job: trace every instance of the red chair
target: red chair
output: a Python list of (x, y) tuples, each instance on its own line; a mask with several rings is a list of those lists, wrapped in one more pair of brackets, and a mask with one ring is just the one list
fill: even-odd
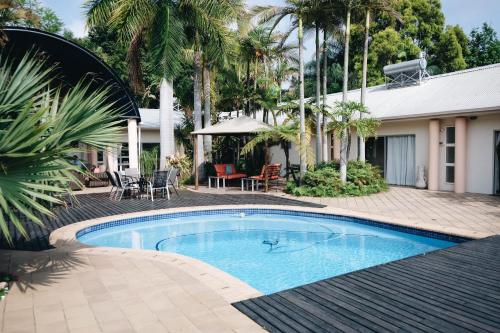
[(275, 181), (277, 187), (280, 178), (281, 168), (281, 164), (270, 164), (268, 165), (263, 167), (260, 175), (250, 177), (250, 179), (253, 179), (257, 181), (257, 191), (259, 188), (259, 182), (265, 182), (266, 178), (267, 178), (268, 182)]

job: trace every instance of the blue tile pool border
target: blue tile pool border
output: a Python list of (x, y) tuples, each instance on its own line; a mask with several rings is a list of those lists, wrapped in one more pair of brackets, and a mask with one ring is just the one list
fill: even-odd
[(231, 208), (229, 209), (219, 209), (168, 213), (122, 219), (98, 224), (84, 228), (76, 233), (76, 237), (79, 238), (89, 233), (100, 230), (109, 228), (131, 224), (172, 218), (197, 216), (206, 215), (227, 215), (243, 213), (246, 214), (274, 214), (295, 216), (308, 217), (317, 217), (326, 218), (355, 223), (382, 228), (415, 235), (457, 243), (473, 240), (470, 238), (452, 235), (444, 233), (419, 229), (410, 227), (391, 224), (362, 218), (325, 213), (296, 211), (280, 209), (256, 208)]

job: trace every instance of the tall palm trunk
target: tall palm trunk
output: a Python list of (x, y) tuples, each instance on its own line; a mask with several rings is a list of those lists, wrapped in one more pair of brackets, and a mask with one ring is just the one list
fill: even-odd
[[(323, 109), (327, 108), (326, 107), (327, 91), (327, 73), (328, 69), (327, 56), (327, 33), (326, 28), (323, 32), (323, 76)], [(328, 156), (327, 129), (326, 127), (327, 123), (327, 119), (324, 111), (323, 116), (323, 138), (322, 142), (323, 148), (323, 161), (328, 161)]]
[(316, 22), (315, 30), (316, 36), (315, 35), (316, 57), (316, 105), (318, 109), (316, 115), (316, 163), (319, 164), (322, 160), (322, 146), (321, 142), (322, 137), (321, 132), (321, 112), (319, 112), (321, 105), (321, 59), (320, 40), (320, 36), (319, 38), (320, 32), (319, 26)]
[[(345, 102), (347, 101), (348, 84), (348, 78), (349, 70), (348, 72), (349, 56), (350, 28), (351, 12), (351, 4), (348, 2), (347, 9), (345, 35), (344, 60), (343, 88), (342, 101)], [(341, 181), (345, 183), (347, 179), (347, 175), (348, 147), (348, 132), (346, 128), (341, 134), (340, 165), (340, 175)], [(347, 121), (344, 116), (342, 121)]]
[[(194, 60), (194, 80), (193, 84), (194, 104), (194, 129), (198, 130), (202, 129), (202, 121), (201, 98), (201, 89), (202, 67), (201, 54), (199, 48), (195, 45)], [(202, 169), (204, 156), (203, 149), (203, 140), (196, 140), (197, 165), (194, 166), (198, 169), (199, 175), (203, 176), (203, 167)]]
[(303, 21), (300, 15), (298, 18), (298, 29), (299, 51), (299, 106), (300, 128), (300, 173), (302, 178), (306, 171), (307, 167), (306, 144), (305, 121), (304, 91), (304, 56), (303, 33)]
[(246, 90), (247, 98), (245, 114), (246, 116), (250, 116), (250, 99), (248, 95), (250, 94), (250, 59), (247, 59), (246, 78)]
[(127, 59), (129, 66), (129, 77), (131, 82), (132, 88), (136, 94), (140, 94), (144, 93), (144, 84), (141, 65), (141, 47), (144, 41), (144, 34), (142, 30), (133, 36), (127, 51)]
[[(257, 85), (258, 67), (258, 60), (256, 57), (254, 65), (254, 79), (253, 88), (254, 94), (256, 93), (257, 89)], [(257, 111), (255, 106), (254, 104), (253, 111), (253, 119), (256, 119), (256, 113)]]
[[(205, 61), (203, 69), (203, 74), (204, 108), (204, 128), (211, 126), (211, 92), (210, 65)], [(206, 161), (211, 162), (212, 160), (212, 137), (206, 134), (203, 138), (203, 142)]]
[[(362, 73), (362, 83), (360, 101), (362, 105), (365, 105), (366, 94), (367, 82), (367, 65), (368, 59), (369, 37), (370, 13), (369, 8), (366, 11), (365, 33), (364, 48), (363, 58)], [(358, 159), (364, 162), (366, 158), (365, 153), (365, 137), (359, 137), (359, 152)], [(360, 118), (362, 118), (364, 114), (360, 113)]]

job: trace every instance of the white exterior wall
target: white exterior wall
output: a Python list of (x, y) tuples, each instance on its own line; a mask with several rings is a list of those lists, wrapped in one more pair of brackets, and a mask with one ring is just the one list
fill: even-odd
[[(495, 131), (500, 131), (500, 113), (496, 114), (484, 115), (478, 115), (476, 119), (468, 119), (467, 124), (467, 150), (466, 191), (473, 193), (493, 194), (494, 178), (494, 135)], [(410, 135), (412, 134), (416, 136), (416, 166), (424, 165), (427, 173), (428, 161), (428, 129), (429, 119), (424, 120), (383, 122), (378, 132), (379, 136), (402, 135)], [(446, 191), (454, 191), (454, 185), (445, 183), (445, 169), (444, 165), (445, 157), (445, 148), (443, 143), (445, 139), (445, 127), (454, 125), (455, 117), (449, 117), (440, 119), (440, 137), (439, 190)]]
[(467, 182), (466, 192), (493, 194), (494, 178), (494, 131), (500, 131), (500, 113), (493, 115), (478, 116), (477, 119), (468, 119), (467, 144)]
[(401, 121), (383, 122), (378, 131), (378, 135), (381, 136), (408, 135), (415, 135), (415, 160), (416, 166), (425, 166), (425, 174), (427, 174), (428, 160), (428, 137), (429, 133), (428, 126), (428, 120), (417, 120), (413, 121)]
[[(500, 109), (498, 114), (478, 115), (476, 119), (467, 119), (467, 169), (466, 192), (492, 194), (494, 178), (494, 131), (500, 131)], [(389, 121), (384, 121), (378, 131), (378, 136), (403, 135), (415, 135), (416, 153), (416, 166), (424, 166), (427, 174), (428, 162), (428, 135), (429, 119), (421, 120)], [(448, 191), (453, 191), (453, 185), (444, 183), (444, 145), (441, 143), (440, 155), (439, 190)], [(142, 129), (141, 143), (159, 143), (160, 139), (159, 130), (151, 129)], [(285, 167), (285, 156), (282, 147), (277, 145), (270, 148), (271, 163), (280, 163)], [(444, 126), (454, 126), (454, 117), (440, 118), (441, 136), (440, 142), (444, 142)], [(293, 143), (290, 152), (290, 164), (299, 164), (299, 154)], [(351, 143), (351, 151), (350, 158), (355, 159), (357, 155), (357, 142), (354, 134)], [(128, 142), (127, 132), (123, 132), (122, 142)], [(330, 142), (330, 135), (328, 135), (328, 155), (331, 151)], [(313, 137), (310, 150), (314, 151), (315, 141)], [(327, 157), (331, 161), (331, 156)]]

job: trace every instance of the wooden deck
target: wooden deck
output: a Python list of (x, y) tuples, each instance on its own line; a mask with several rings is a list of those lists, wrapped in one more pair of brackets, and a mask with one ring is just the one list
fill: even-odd
[(146, 199), (124, 199), (120, 201), (110, 200), (107, 193), (76, 195), (80, 206), (65, 208), (61, 207), (54, 209), (55, 218), (42, 217), (45, 226), (40, 226), (33, 223), (24, 223), (29, 236), (26, 240), (11, 225), (10, 229), (14, 239), (13, 248), (5, 240), (0, 234), (0, 249), (11, 249), (37, 251), (50, 249), (48, 238), (52, 231), (66, 225), (81, 221), (120, 214), (169, 208), (226, 205), (242, 205), (246, 204), (263, 205), (282, 205), (316, 207), (325, 207), (321, 205), (262, 194), (211, 194), (188, 191), (180, 191), (180, 195), (173, 194), (170, 200), (162, 198), (156, 198), (153, 202)]
[(269, 295), (247, 300), (233, 304), (238, 309), (270, 332), (444, 332), (500, 332), (500, 236), (493, 236), (484, 239), (466, 242), (456, 246), (366, 269)]

